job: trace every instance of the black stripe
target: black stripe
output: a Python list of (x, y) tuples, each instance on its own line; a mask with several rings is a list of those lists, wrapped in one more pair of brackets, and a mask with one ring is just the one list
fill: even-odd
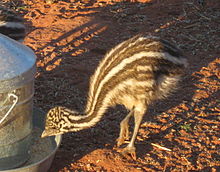
[(164, 40), (160, 39), (160, 42), (163, 43), (164, 49), (164, 51), (168, 52), (169, 54), (175, 57), (183, 57), (183, 54), (180, 49), (175, 46), (166, 40)]

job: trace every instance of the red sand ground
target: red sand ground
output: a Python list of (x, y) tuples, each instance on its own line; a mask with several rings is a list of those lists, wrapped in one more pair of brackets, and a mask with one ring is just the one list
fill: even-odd
[[(87, 171), (127, 172), (152, 171), (220, 171), (220, 134), (219, 130), (220, 122), (220, 95), (219, 91), (220, 85), (220, 4), (219, 0), (208, 0), (205, 7), (200, 6), (196, 0), (136, 0), (131, 1), (113, 0), (58, 0), (53, 2), (40, 0), (3, 0), (1, 3), (17, 11), (24, 17), (28, 30), (25, 44), (33, 49), (37, 56), (37, 62), (38, 72), (36, 78), (36, 84), (35, 105), (46, 111), (56, 105), (60, 105), (75, 109), (82, 109), (85, 104), (89, 79), (99, 62), (107, 51), (120, 42), (132, 36), (142, 32), (147, 33), (171, 40), (180, 46), (188, 57), (190, 62), (190, 66), (180, 85), (179, 90), (168, 99), (161, 102), (157, 102), (151, 106), (140, 128), (137, 143), (137, 160), (127, 159), (121, 156), (115, 149), (115, 142), (119, 133), (119, 124), (127, 112), (123, 107), (111, 108), (99, 124), (92, 128), (80, 132), (66, 134), (53, 162), (50, 172)], [(168, 148), (172, 151), (163, 150), (152, 145), (152, 143)]]

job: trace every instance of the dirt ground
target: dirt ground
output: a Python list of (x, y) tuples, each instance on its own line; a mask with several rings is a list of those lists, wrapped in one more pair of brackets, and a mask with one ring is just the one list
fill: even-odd
[[(35, 87), (35, 105), (45, 111), (57, 105), (61, 105), (73, 109), (82, 110), (86, 102), (89, 79), (104, 54), (118, 43), (139, 33), (146, 33), (170, 40), (180, 46), (188, 57), (190, 64), (177, 92), (164, 101), (156, 102), (151, 106), (142, 123), (136, 143), (137, 153), (137, 160), (126, 158), (117, 152), (115, 142), (119, 134), (119, 124), (127, 112), (123, 107), (119, 106), (109, 109), (104, 118), (94, 127), (80, 132), (65, 134), (61, 145), (52, 164), (50, 172), (68, 172), (72, 171), (107, 172), (178, 171), (210, 171), (215, 172), (220, 171), (220, 90), (220, 0), (207, 0), (203, 7), (197, 0), (135, 0), (131, 1), (115, 0), (57, 0), (53, 1), (33, 0), (2, 0), (2, 4), (15, 10), (24, 17), (27, 28), (27, 35), (24, 43), (33, 49), (37, 56), (37, 71)], [(168, 149), (158, 148), (153, 144), (162, 146)]]

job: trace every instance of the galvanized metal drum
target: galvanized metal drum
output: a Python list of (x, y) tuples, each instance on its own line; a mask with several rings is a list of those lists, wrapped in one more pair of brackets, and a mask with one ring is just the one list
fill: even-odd
[(29, 157), (28, 153), (31, 139), (32, 125), (33, 99), (34, 91), (34, 79), (36, 68), (35, 66), (36, 58), (32, 50), (25, 46), (1, 34), (0, 35), (0, 170), (11, 169), (17, 167), (21, 165), (27, 161)]

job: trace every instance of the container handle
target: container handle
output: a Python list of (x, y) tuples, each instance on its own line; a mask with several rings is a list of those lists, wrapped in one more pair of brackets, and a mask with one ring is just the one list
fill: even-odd
[(0, 125), (10, 113), (13, 109), (17, 103), (18, 101), (18, 96), (12, 93), (10, 93), (9, 95), (8, 93), (8, 98), (12, 97), (16, 98), (13, 100), (13, 104), (12, 105), (8, 111), (0, 121)]

